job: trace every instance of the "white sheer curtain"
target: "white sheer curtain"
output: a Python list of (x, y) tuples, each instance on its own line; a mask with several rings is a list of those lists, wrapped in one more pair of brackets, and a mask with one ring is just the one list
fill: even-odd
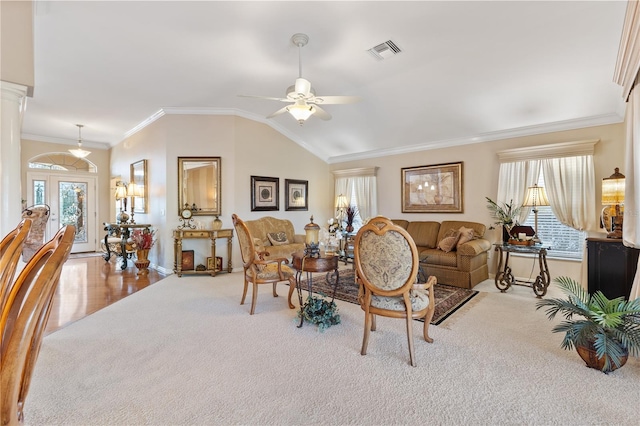
[(593, 155), (542, 159), (542, 170), (544, 178), (546, 191), (552, 211), (560, 222), (572, 228), (583, 231), (595, 229), (597, 220), (595, 213), (595, 181)]
[[(640, 91), (636, 88), (632, 90), (627, 106), (627, 115), (626, 120), (627, 124), (625, 178), (625, 192), (623, 238), (624, 245), (635, 248), (640, 248), (640, 228), (639, 224), (640, 198), (640, 185), (635, 185), (636, 176), (640, 176), (640, 150), (638, 147), (640, 143), (640, 134), (636, 128), (636, 124), (640, 122)], [(640, 259), (637, 267), (631, 291), (629, 296), (629, 300), (640, 298), (640, 277), (637, 272), (640, 265)]]
[[(498, 204), (513, 202), (514, 206), (521, 206), (525, 199), (527, 188), (538, 182), (538, 178), (540, 171), (540, 160), (523, 161), (509, 162), (500, 164), (497, 200)], [(518, 223), (523, 223), (529, 215), (531, 208), (522, 208), (521, 212), (518, 219)]]
[(360, 216), (363, 222), (377, 215), (377, 184), (375, 176), (360, 176), (352, 178), (355, 195)]

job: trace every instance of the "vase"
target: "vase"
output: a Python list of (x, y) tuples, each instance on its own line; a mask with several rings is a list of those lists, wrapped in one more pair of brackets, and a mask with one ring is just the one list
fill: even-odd
[(623, 366), (627, 362), (628, 358), (628, 351), (625, 350), (625, 354), (621, 357), (620, 362), (620, 367), (617, 367), (614, 363), (610, 361), (610, 365), (608, 370), (604, 370), (605, 357), (599, 358), (597, 356), (595, 347), (593, 343), (589, 342), (587, 346), (576, 345), (576, 349), (579, 355), (585, 362), (588, 367), (596, 369), (606, 373), (613, 371)]
[(217, 215), (213, 221), (212, 226), (213, 231), (214, 230), (220, 230), (222, 227), (222, 222)]
[(506, 226), (508, 225), (503, 225), (502, 230), (502, 237), (503, 243), (507, 244), (509, 242), (510, 236), (509, 231), (510, 233), (510, 227)]
[(149, 273), (148, 269), (150, 262), (148, 258), (149, 249), (139, 249), (136, 253), (137, 258), (134, 263), (138, 270), (137, 274), (143, 276)]
[(346, 227), (346, 231), (349, 233), (353, 232), (354, 228), (353, 225), (349, 224)]

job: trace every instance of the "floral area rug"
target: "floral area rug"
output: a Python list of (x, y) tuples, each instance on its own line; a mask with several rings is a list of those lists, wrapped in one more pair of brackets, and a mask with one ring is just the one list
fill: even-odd
[[(437, 325), (441, 323), (472, 298), (479, 293), (474, 290), (464, 289), (453, 286), (440, 284), (436, 284), (434, 293), (435, 299), (435, 312), (430, 324)], [(357, 304), (358, 287), (355, 281), (355, 272), (351, 269), (343, 269), (339, 271), (339, 280), (335, 294), (336, 299), (352, 303)], [(313, 276), (313, 292), (322, 294), (329, 297), (333, 294), (333, 285), (328, 283), (326, 275), (317, 274)], [(302, 288), (306, 290), (306, 285), (304, 282)]]

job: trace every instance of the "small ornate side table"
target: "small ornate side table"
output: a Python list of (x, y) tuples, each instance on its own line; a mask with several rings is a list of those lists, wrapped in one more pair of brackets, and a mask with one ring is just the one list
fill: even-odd
[[(307, 302), (303, 302), (301, 280), (303, 273), (306, 273), (307, 290), (310, 297), (312, 294), (312, 273), (326, 273), (326, 278), (328, 283), (333, 283), (333, 293), (330, 301), (333, 302), (339, 279), (338, 264), (338, 256), (325, 256), (317, 258), (311, 257), (305, 257), (304, 253), (298, 251), (292, 255), (293, 260), (292, 265), (296, 272), (295, 276), (296, 286), (301, 312), (304, 312), (304, 308)], [(300, 324), (296, 327), (301, 328), (304, 321), (304, 317), (302, 314)], [(289, 300), (292, 292), (290, 289)]]
[[(532, 287), (537, 298), (541, 298), (546, 294), (550, 281), (550, 274), (546, 259), (547, 249), (540, 245), (526, 246), (514, 245), (503, 243), (498, 244), (494, 244), (495, 250), (499, 252), (499, 263), (496, 271), (495, 280), (495, 285), (503, 293), (513, 285), (520, 285)], [(518, 280), (514, 277), (509, 262), (510, 253), (531, 254), (538, 258), (539, 269), (539, 273), (533, 282)]]

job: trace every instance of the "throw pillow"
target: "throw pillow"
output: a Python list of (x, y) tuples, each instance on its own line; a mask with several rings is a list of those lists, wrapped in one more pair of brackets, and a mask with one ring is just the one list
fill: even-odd
[(281, 232), (272, 233), (268, 233), (267, 236), (272, 245), (276, 246), (281, 245), (289, 244), (287, 237), (285, 232), (281, 231)]
[(438, 248), (446, 253), (450, 252), (455, 249), (461, 235), (459, 231), (453, 230), (449, 230), (438, 244)]
[(457, 247), (472, 240), (475, 238), (474, 230), (471, 228), (460, 227), (459, 229), (460, 237), (457, 243)]

